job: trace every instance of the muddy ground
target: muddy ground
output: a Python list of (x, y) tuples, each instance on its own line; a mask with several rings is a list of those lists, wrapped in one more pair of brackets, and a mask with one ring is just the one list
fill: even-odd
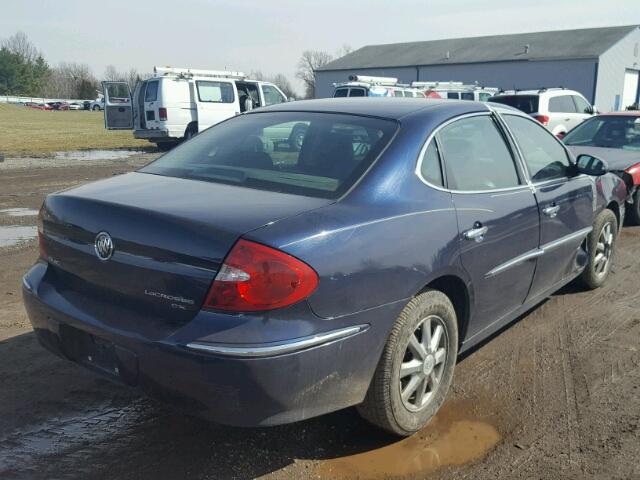
[[(366, 425), (352, 409), (293, 425), (264, 429), (237, 429), (210, 424), (178, 414), (130, 389), (110, 382), (51, 355), (37, 344), (21, 304), (20, 278), (38, 255), (34, 239), (0, 248), (0, 479), (92, 479), (255, 478), (293, 479), (302, 478), (567, 479), (640, 479), (640, 228), (626, 227), (621, 235), (615, 268), (607, 286), (593, 293), (569, 286), (460, 360), (448, 401), (433, 422), (417, 435), (401, 442)], [(148, 154), (121, 159), (9, 159), (0, 165), (0, 226), (34, 227), (33, 211), (8, 209), (37, 209), (46, 193), (132, 169), (152, 159)]]

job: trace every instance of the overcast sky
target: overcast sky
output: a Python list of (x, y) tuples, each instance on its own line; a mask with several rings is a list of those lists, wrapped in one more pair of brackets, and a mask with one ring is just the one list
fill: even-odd
[[(640, 24), (640, 0), (524, 0), (492, 1), (446, 0), (431, 1), (401, 0), (326, 0), (322, 1), (276, 0), (219, 1), (215, 0), (111, 0), (104, 2), (92, 2), (88, 0), (1, 0), (0, 38), (5, 38), (19, 31), (24, 31), (43, 53), (51, 65), (64, 61), (88, 63), (99, 79), (108, 63), (123, 71), (134, 67), (143, 72), (150, 72), (155, 64), (210, 69), (259, 70), (267, 74), (283, 73), (293, 80), (298, 59), (303, 49), (323, 50), (333, 54), (345, 43), (356, 49), (367, 44), (398, 42), (588, 27)], [(295, 87), (302, 92), (301, 83), (295, 82)]]

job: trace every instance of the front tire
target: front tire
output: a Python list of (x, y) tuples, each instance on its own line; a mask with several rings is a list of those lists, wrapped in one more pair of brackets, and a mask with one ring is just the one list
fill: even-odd
[(580, 278), (583, 285), (589, 289), (593, 289), (600, 288), (606, 281), (610, 273), (613, 261), (618, 232), (618, 223), (616, 215), (610, 210), (606, 209), (599, 214), (594, 223), (592, 231), (587, 238), (587, 251), (589, 258), (588, 263)]
[(452, 380), (457, 356), (458, 342), (457, 320), (454, 308), (448, 297), (439, 291), (429, 290), (417, 296), (406, 305), (393, 326), (364, 402), (357, 407), (360, 414), (369, 422), (395, 435), (410, 436), (426, 425), (436, 413), (444, 401)]

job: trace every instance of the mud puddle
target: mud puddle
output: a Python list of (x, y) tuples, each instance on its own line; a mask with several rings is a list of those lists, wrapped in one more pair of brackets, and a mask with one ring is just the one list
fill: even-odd
[(319, 467), (318, 472), (322, 478), (349, 479), (353, 478), (372, 479), (383, 479), (401, 477), (423, 476), (449, 466), (459, 466), (480, 459), (498, 444), (501, 438), (496, 428), (487, 422), (472, 418), (473, 404), (469, 402), (450, 402), (444, 406), (432, 421), (422, 430), (411, 437), (390, 444), (380, 448), (357, 454), (328, 460)]
[(61, 454), (65, 452), (72, 452), (90, 444), (95, 444), (106, 439), (126, 434), (127, 431), (145, 421), (149, 415), (146, 402), (138, 401), (130, 405), (119, 408), (110, 407), (106, 404), (100, 404), (86, 410), (79, 414), (49, 418), (38, 424), (26, 426), (0, 437), (0, 478), (3, 472), (18, 472), (27, 467), (36, 464), (37, 460), (51, 454)]
[(24, 208), (20, 207), (18, 208), (12, 208), (0, 209), (0, 215), (10, 216), (11, 217), (17, 217), (38, 216), (38, 210), (36, 209)]
[(37, 233), (37, 226), (14, 226), (0, 226), (0, 248), (14, 246), (32, 239), (36, 237)]
[(55, 152), (54, 160), (102, 160), (123, 159), (146, 152), (143, 150), (87, 150), (85, 151), (77, 151)]

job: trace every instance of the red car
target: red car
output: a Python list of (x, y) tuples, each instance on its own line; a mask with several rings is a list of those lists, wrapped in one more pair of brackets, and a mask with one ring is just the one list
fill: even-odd
[(636, 225), (640, 225), (640, 111), (626, 111), (598, 115), (586, 120), (567, 134), (563, 140), (576, 157), (580, 154), (589, 153), (607, 162), (610, 172), (615, 173), (623, 179), (628, 188), (627, 209), (628, 215)]

